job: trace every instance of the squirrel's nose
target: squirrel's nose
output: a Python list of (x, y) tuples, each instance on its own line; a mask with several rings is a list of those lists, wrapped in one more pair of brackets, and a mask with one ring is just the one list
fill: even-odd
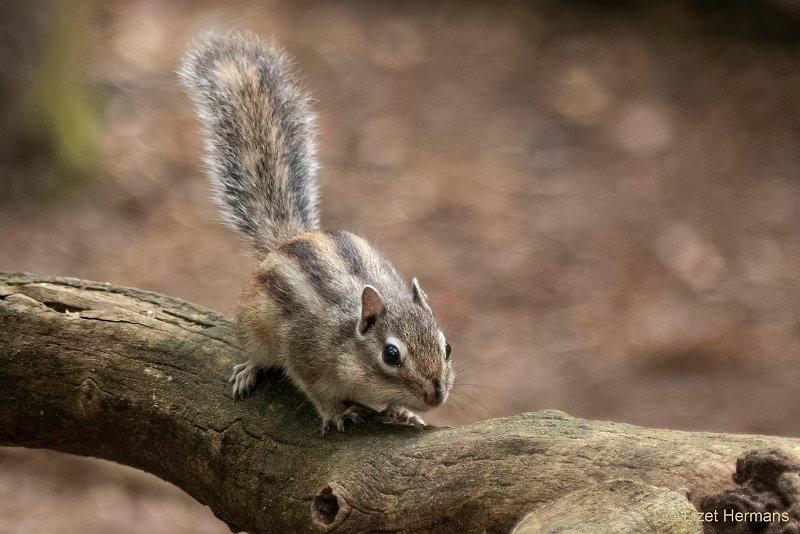
[(444, 397), (443, 392), (439, 378), (434, 378), (431, 382), (431, 390), (425, 392), (425, 402), (432, 406), (437, 406), (442, 404)]

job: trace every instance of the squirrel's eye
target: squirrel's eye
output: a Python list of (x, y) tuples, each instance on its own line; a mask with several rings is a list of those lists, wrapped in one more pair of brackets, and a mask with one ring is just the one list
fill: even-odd
[(391, 344), (387, 344), (383, 351), (383, 359), (386, 364), (394, 366), (399, 366), (401, 363), (401, 356), (400, 351), (397, 346)]
[(445, 348), (445, 360), (448, 361), (451, 359), (451, 353), (452, 349), (449, 343), (446, 343)]

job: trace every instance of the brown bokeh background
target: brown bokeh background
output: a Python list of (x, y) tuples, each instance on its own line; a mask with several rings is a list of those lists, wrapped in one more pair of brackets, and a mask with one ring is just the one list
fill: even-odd
[[(0, 269), (89, 278), (169, 293), (230, 314), (251, 262), (243, 241), (219, 224), (200, 168), (198, 126), (173, 74), (190, 39), (201, 30), (237, 27), (276, 37), (289, 50), (318, 102), (323, 220), (327, 227), (354, 230), (376, 242), (407, 276), (418, 276), (431, 298), (454, 349), (460, 395), (428, 418), (436, 424), (454, 424), (553, 407), (577, 416), (680, 429), (800, 435), (800, 9), (793, 1), (701, 3), (685, 2), (339, 2), (309, 1), (173, 2), (116, 0), (92, 3), (41, 2), (3, 29), (8, 44), (2, 63), (0, 114), (4, 148), (0, 153)], [(156, 478), (108, 463), (37, 451), (0, 449), (0, 530), (6, 532), (227, 532), (208, 510)]]

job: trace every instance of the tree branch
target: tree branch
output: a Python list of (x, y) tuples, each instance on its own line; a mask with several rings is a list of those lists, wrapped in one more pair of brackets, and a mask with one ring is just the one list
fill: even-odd
[(704, 497), (729, 487), (736, 458), (752, 448), (800, 448), (796, 439), (654, 430), (614, 423), (584, 421), (553, 410), (492, 420), (457, 428), (413, 428), (372, 422), (322, 439), (316, 415), (298, 392), (278, 376), (269, 377), (246, 401), (232, 401), (227, 381), (232, 365), (242, 360), (230, 322), (218, 314), (183, 301), (153, 293), (67, 278), (49, 279), (23, 274), (0, 274), (0, 445), (45, 448), (108, 459), (148, 471), (184, 489), (235, 530), (266, 532), (317, 530), (344, 532), (376, 531), (509, 532), (544, 532), (569, 525), (607, 524), (611, 508), (623, 512), (618, 519), (655, 532), (699, 532), (700, 527), (686, 494), (695, 505)]

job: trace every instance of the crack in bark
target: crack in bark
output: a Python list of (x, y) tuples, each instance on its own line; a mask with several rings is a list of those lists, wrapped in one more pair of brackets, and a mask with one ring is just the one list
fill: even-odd
[(89, 308), (86, 308), (70, 305), (62, 302), (44, 301), (41, 303), (49, 308), (61, 313), (69, 312), (70, 313), (76, 313), (84, 311)]
[(166, 314), (183, 320), (188, 323), (194, 324), (205, 328), (217, 326), (214, 321), (206, 320), (202, 320), (198, 319), (196, 315), (192, 315), (175, 310), (163, 309), (165, 310), (161, 310)]

